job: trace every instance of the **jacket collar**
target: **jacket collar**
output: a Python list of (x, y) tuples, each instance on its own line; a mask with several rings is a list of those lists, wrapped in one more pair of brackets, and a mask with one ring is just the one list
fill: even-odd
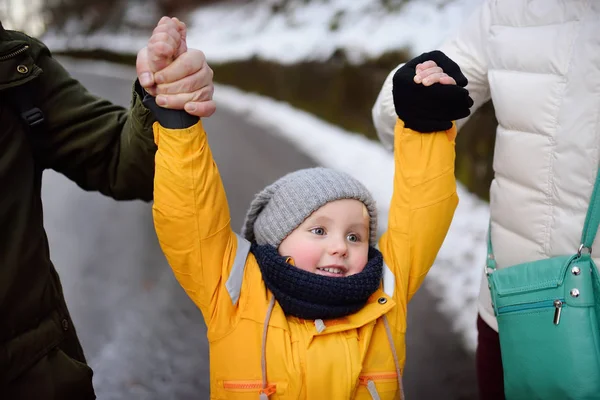
[(342, 318), (322, 321), (321, 330), (314, 321), (306, 321), (311, 323), (311, 333), (312, 337), (327, 334), (345, 331), (352, 329), (356, 329), (374, 322), (393, 308), (396, 304), (393, 299), (388, 296), (380, 289), (373, 293), (364, 307), (357, 312)]
[[(317, 322), (313, 320), (305, 320), (294, 317), (289, 317), (290, 319), (306, 324), (310, 333), (311, 339), (315, 336), (345, 331), (362, 327), (375, 321), (391, 310), (397, 304), (391, 297), (384, 293), (382, 289), (378, 289), (369, 299), (366, 305), (357, 312), (342, 318)], [(289, 331), (288, 320), (282, 308), (276, 303), (268, 323), (270, 327), (276, 327), (284, 330)], [(324, 329), (319, 329), (317, 325), (324, 324)], [(256, 316), (264, 318), (264, 310), (262, 314)], [(268, 297), (274, 295), (269, 292)]]

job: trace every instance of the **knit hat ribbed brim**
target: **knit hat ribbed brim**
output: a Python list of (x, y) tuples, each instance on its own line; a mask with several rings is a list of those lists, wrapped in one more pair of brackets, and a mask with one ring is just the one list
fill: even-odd
[(354, 199), (362, 202), (366, 206), (370, 219), (370, 245), (375, 246), (377, 227), (377, 211), (375, 202), (370, 193), (362, 183), (348, 174), (331, 169), (319, 167), (300, 170), (286, 175), (264, 189), (255, 196), (246, 215), (242, 231), (242, 235), (251, 242), (255, 242), (260, 245), (268, 244), (277, 248), (283, 240), (307, 218), (314, 212), (324, 205), (332, 201), (343, 199)]

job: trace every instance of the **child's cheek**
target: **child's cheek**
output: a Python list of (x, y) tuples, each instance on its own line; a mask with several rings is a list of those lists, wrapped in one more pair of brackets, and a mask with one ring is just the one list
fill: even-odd
[(320, 253), (316, 250), (314, 246), (307, 243), (297, 243), (294, 247), (292, 256), (294, 260), (296, 267), (310, 272), (314, 272), (320, 260)]
[(368, 248), (366, 251), (362, 251), (356, 255), (353, 259), (352, 267), (353, 273), (357, 273), (362, 272), (362, 271), (365, 267), (368, 261)]
[(369, 247), (364, 245), (364, 249), (361, 245), (361, 247), (354, 250), (350, 255), (350, 274), (357, 274), (362, 271), (366, 267), (369, 260)]

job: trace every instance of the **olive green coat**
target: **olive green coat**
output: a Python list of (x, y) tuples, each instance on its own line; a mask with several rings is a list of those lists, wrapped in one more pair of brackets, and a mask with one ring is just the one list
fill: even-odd
[[(91, 383), (92, 371), (87, 365), (64, 299), (59, 278), (49, 256), (48, 243), (43, 225), (41, 193), (42, 173), (47, 168), (62, 173), (86, 190), (97, 191), (116, 199), (136, 199), (151, 200), (152, 192), (155, 148), (151, 126), (155, 120), (144, 106), (135, 89), (130, 111), (93, 96), (64, 70), (42, 43), (23, 34), (6, 30), (0, 25), (0, 398), (46, 399), (95, 398)], [(42, 130), (30, 132), (19, 118), (10, 90), (27, 83), (35, 92), (35, 104), (44, 112), (46, 123)]]

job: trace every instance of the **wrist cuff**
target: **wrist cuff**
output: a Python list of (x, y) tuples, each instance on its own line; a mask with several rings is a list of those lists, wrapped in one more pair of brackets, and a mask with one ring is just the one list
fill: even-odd
[(188, 114), (185, 110), (176, 110), (164, 108), (157, 105), (154, 97), (145, 92), (143, 98), (143, 103), (153, 114), (159, 123), (164, 127), (170, 129), (183, 129), (188, 128), (196, 124), (200, 119), (199, 117)]

